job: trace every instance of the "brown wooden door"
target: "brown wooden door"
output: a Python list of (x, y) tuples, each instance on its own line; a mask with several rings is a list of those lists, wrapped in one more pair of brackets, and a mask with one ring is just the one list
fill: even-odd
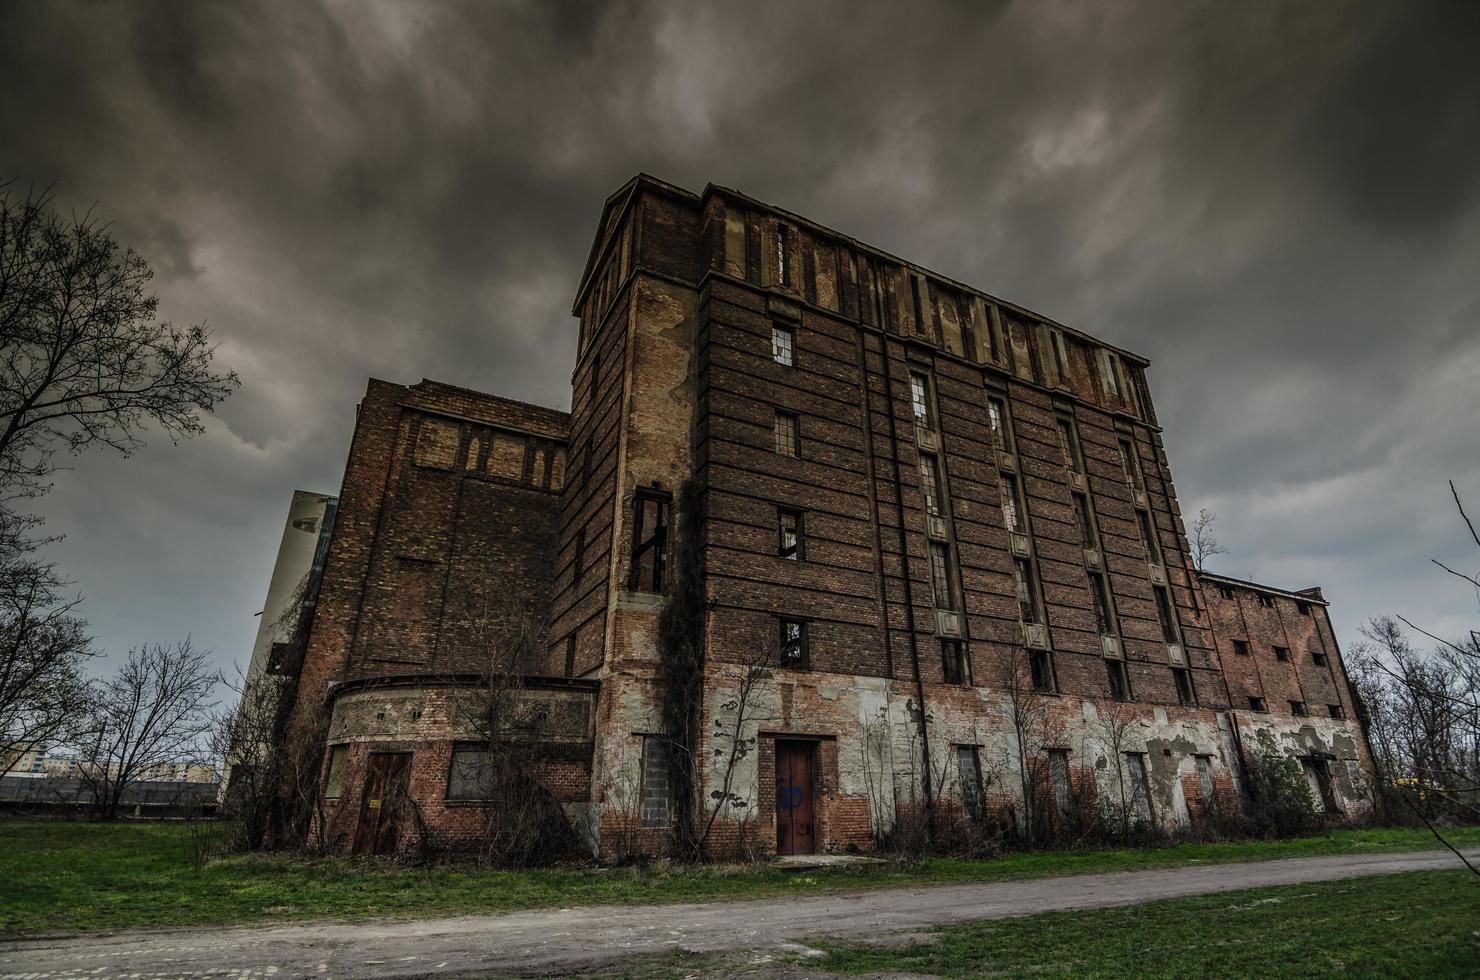
[(814, 747), (812, 743), (778, 741), (776, 751), (777, 849), (779, 854), (809, 854), (815, 852), (813, 763)]
[(369, 757), (362, 801), (361, 813), (353, 852), (360, 854), (396, 854), (400, 831), (400, 818), (406, 804), (409, 788), (411, 753), (372, 753)]

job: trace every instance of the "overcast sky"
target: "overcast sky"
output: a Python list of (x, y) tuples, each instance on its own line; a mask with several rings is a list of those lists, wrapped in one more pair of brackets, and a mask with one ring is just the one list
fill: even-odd
[(246, 663), (292, 490), (338, 491), (357, 402), (370, 376), (406, 383), (429, 377), (567, 410), (577, 322), (568, 313), (603, 198), (640, 170), (697, 190), (710, 181), (742, 190), (1145, 355), (1184, 513), (1211, 507), (1229, 551), (1213, 569), (1286, 587), (1324, 586), (1344, 647), (1367, 616), (1397, 612), (1449, 634), (1476, 622), (1476, 597), (1428, 563), (1432, 555), (1473, 571), (1480, 562), (1447, 496), (1451, 478), (1480, 513), (1480, 3), (877, 4), (841, 3), (284, 3), (6, 3), (0, 17), (0, 175), (55, 187), (63, 205), (96, 210), (154, 263), (164, 319), (208, 323), (243, 384), (199, 437), (175, 447), (160, 437), (131, 459), (95, 452), (80, 458), (43, 503), (58, 560), (76, 581), (100, 648), (114, 658), (131, 645), (192, 635), (226, 666)]

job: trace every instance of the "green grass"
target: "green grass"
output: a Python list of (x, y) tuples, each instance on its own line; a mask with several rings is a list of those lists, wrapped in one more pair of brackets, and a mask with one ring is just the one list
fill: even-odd
[(1346, 976), (1475, 976), (1480, 967), (1480, 882), (1469, 871), (1419, 873), (1257, 889), (1111, 909), (1054, 913), (935, 929), (934, 941), (896, 948), (867, 947), (824, 941), (808, 943), (829, 955), (806, 963), (808, 968), (849, 974), (894, 971), (950, 977), (1013, 976), (1058, 977)]
[[(991, 861), (932, 859), (914, 865), (886, 864), (795, 872), (771, 866), (650, 867), (645, 869), (549, 869), (503, 873), (454, 864), (415, 869), (373, 859), (329, 858), (306, 860), (274, 855), (218, 856), (198, 868), (191, 862), (190, 828), (173, 824), (102, 824), (3, 820), (0, 824), (0, 932), (81, 932), (143, 927), (222, 925), (268, 920), (408, 918), (578, 905), (713, 901), (908, 885), (984, 882), (1047, 876), (1333, 854), (1397, 852), (1438, 846), (1427, 833), (1402, 830), (1343, 831), (1292, 841), (1177, 846), (1166, 849), (1017, 854)], [(1455, 843), (1480, 844), (1480, 828), (1453, 832)]]

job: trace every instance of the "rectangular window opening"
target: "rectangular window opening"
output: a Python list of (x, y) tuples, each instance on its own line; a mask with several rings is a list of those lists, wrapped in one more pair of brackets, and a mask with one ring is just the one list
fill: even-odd
[(330, 754), (324, 789), (324, 797), (331, 800), (338, 799), (342, 796), (345, 764), (347, 757), (348, 745), (341, 744), (332, 747)]
[(784, 559), (797, 560), (803, 557), (803, 538), (802, 533), (803, 517), (800, 511), (778, 508), (778, 555)]
[(1029, 654), (1029, 662), (1031, 679), (1034, 690), (1041, 693), (1055, 693), (1056, 687), (1053, 665), (1050, 652), (1043, 650), (1032, 650)]
[(982, 817), (982, 789), (978, 749), (976, 745), (958, 745), (956, 749), (958, 773), (961, 788), (963, 808), (970, 819), (977, 820)]
[(1088, 550), (1097, 550), (1097, 542), (1093, 520), (1086, 495), (1077, 492), (1072, 494), (1075, 511), (1079, 527), (1082, 547)]
[(786, 456), (795, 457), (799, 456), (799, 427), (797, 415), (778, 411), (775, 418), (774, 439), (774, 446), (777, 453)]
[(942, 640), (941, 645), (942, 666), (944, 682), (948, 684), (964, 684), (966, 679), (965, 660), (962, 643), (955, 640)]
[(772, 358), (775, 363), (788, 367), (794, 366), (794, 333), (792, 329), (776, 324), (772, 324)]
[(1178, 643), (1178, 635), (1174, 611), (1167, 588), (1158, 585), (1153, 587), (1158, 617), (1162, 631), (1164, 642), (1171, 644)]
[(933, 417), (930, 406), (929, 395), (929, 383), (927, 377), (921, 374), (912, 372), (910, 376), (912, 409), (917, 425), (924, 428), (933, 428)]
[(634, 501), (633, 547), (629, 580), (629, 591), (660, 594), (664, 591), (666, 572), (666, 553), (668, 534), (668, 495), (639, 490)]
[(1065, 819), (1069, 818), (1073, 810), (1073, 800), (1071, 787), (1068, 751), (1060, 749), (1049, 749), (1048, 754), (1050, 766), (1050, 775), (1056, 810), (1060, 818)]
[(1015, 588), (1020, 609), (1020, 617), (1025, 624), (1034, 625), (1040, 622), (1036, 591), (1030, 566), (1027, 559), (1014, 559)]
[(802, 620), (782, 618), (779, 623), (779, 666), (797, 669), (805, 668), (808, 659), (806, 623)]
[(1004, 524), (1011, 533), (1026, 533), (1021, 508), (1021, 500), (1018, 480), (1012, 473), (1002, 473), (1000, 481), (1001, 504)]
[(1071, 472), (1082, 473), (1084, 468), (1081, 456), (1079, 443), (1073, 420), (1067, 417), (1059, 416), (1056, 420), (1061, 450), (1066, 468)]
[(933, 454), (921, 453), (918, 458), (921, 483), (921, 491), (925, 507), (929, 514), (939, 516), (942, 512), (939, 490), (939, 475), (938, 460)]
[(1318, 652), (1312, 652), (1312, 660), (1314, 665), (1323, 667), (1328, 665), (1328, 659), (1325, 653)]
[(1005, 400), (990, 395), (987, 399), (987, 408), (989, 424), (995, 446), (999, 451), (1011, 452), (1011, 441), (1009, 435)]
[(1249, 655), (1250, 651), (1248, 641), (1236, 639), (1232, 641), (1235, 654), (1245, 656)]
[(1267, 710), (1265, 702), (1262, 697), (1252, 696), (1248, 696), (1248, 702), (1250, 710), (1257, 712), (1264, 712)]
[(1145, 822), (1152, 819), (1151, 799), (1147, 765), (1144, 753), (1129, 752), (1125, 753), (1132, 789), (1133, 806), (1138, 820)]
[(1120, 660), (1106, 660), (1110, 694), (1114, 700), (1124, 702), (1132, 700), (1127, 668), (1124, 662)]
[(1201, 797), (1205, 806), (1213, 804), (1215, 790), (1212, 772), (1211, 757), (1207, 755), (1193, 755), (1199, 779)]
[(1333, 719), (1344, 719), (1346, 716), (1344, 708), (1339, 704), (1328, 704), (1328, 708), (1329, 716)]
[(497, 762), (493, 750), (485, 743), (454, 743), (445, 799), (456, 801), (492, 801), (498, 798)]
[(938, 609), (954, 611), (958, 608), (954, 578), (954, 564), (950, 546), (943, 542), (930, 542), (930, 556), (935, 605)]
[(1191, 671), (1186, 668), (1172, 668), (1177, 691), (1179, 704), (1184, 707), (1197, 707), (1197, 701)]

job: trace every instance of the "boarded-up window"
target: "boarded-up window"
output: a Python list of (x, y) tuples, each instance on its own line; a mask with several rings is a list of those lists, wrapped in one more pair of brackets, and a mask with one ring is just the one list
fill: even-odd
[(1145, 755), (1141, 753), (1125, 753), (1129, 777), (1131, 784), (1134, 812), (1138, 820), (1149, 821), (1152, 817), (1149, 781)]
[(1066, 818), (1071, 814), (1073, 803), (1071, 790), (1068, 754), (1066, 750), (1050, 750), (1048, 753), (1050, 765), (1050, 773), (1056, 809), (1060, 818)]
[(519, 480), (523, 478), (525, 451), (525, 441), (519, 437), (499, 433), (494, 435), (488, 458), (488, 473), (513, 480)]
[(336, 745), (331, 748), (324, 790), (324, 799), (338, 799), (342, 796), (345, 767), (348, 745)]
[(476, 801), (493, 800), (496, 796), (496, 767), (493, 753), (487, 746), (476, 743), (461, 743), (454, 745), (446, 795), (447, 800)]
[(1194, 759), (1199, 779), (1200, 791), (1203, 802), (1208, 805), (1212, 804), (1214, 800), (1214, 785), (1210, 757), (1206, 755), (1195, 755)]
[(566, 459), (566, 450), (560, 448), (552, 454), (550, 462), (550, 476), (549, 485), (551, 490), (559, 490), (563, 488)]
[(960, 782), (963, 806), (968, 816), (975, 819), (981, 816), (982, 791), (978, 751), (977, 745), (958, 745), (957, 750), (958, 775)]
[(460, 431), (458, 427), (449, 423), (427, 418), (422, 420), (418, 432), (414, 455), (414, 463), (419, 466), (445, 470), (453, 468), (458, 448)]
[(669, 826), (672, 818), (672, 798), (670, 772), (671, 742), (663, 736), (644, 736), (642, 754), (640, 821), (642, 827), (657, 828)]
[(545, 472), (547, 453), (542, 447), (533, 452), (532, 470), (530, 482), (537, 487), (543, 487), (545, 483)]

